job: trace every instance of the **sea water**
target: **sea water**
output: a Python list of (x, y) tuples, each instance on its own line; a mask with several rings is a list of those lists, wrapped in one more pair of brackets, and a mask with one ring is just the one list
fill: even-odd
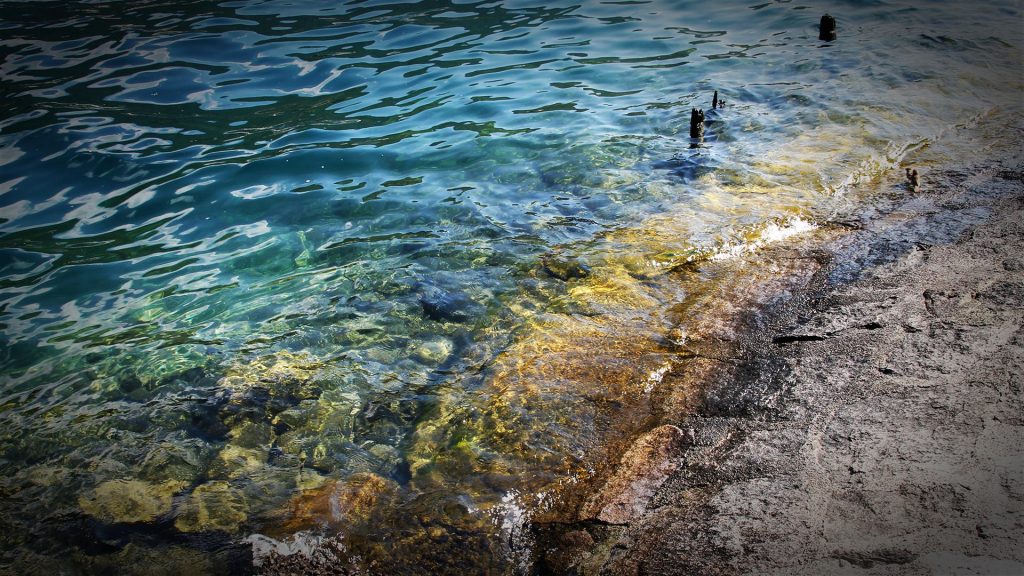
[[(660, 359), (621, 352), (613, 336), (622, 326), (660, 332), (659, 311), (702, 288), (696, 279), (673, 294), (651, 288), (651, 276), (696, 259), (726, 258), (813, 228), (852, 203), (871, 200), (854, 191), (901, 167), (905, 159), (964, 128), (1020, 115), (1022, 83), (1020, 2), (828, 2), (516, 1), (452, 2), (189, 1), (0, 2), (0, 328), (0, 564), (18, 572), (240, 572), (267, 568), (266, 558), (318, 557), (336, 567), (382, 573), (528, 571), (531, 555), (530, 517), (587, 470), (587, 457), (618, 428), (593, 405), (648, 395), (670, 368)], [(689, 138), (690, 109), (704, 108), (708, 121), (703, 142)], [(827, 11), (839, 21), (837, 41), (818, 40), (818, 22)], [(710, 110), (715, 90), (726, 106)]]

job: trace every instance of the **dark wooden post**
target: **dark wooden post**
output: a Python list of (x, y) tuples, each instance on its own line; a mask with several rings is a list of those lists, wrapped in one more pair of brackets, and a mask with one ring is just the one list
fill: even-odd
[(826, 41), (835, 41), (837, 38), (835, 18), (828, 14), (821, 16), (820, 25), (819, 40)]
[(690, 131), (690, 137), (696, 139), (703, 139), (704, 133), (704, 126), (705, 116), (703, 110), (694, 108), (691, 112)]
[(716, 89), (714, 92), (712, 104), (712, 109), (717, 109), (719, 100), (718, 99), (718, 92)]

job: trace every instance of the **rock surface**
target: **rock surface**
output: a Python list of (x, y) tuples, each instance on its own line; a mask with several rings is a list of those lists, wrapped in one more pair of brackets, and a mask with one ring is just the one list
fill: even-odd
[[(992, 162), (969, 172), (932, 172), (928, 193), (907, 196), (854, 230), (825, 237), (826, 268), (790, 299), (766, 303), (748, 331), (735, 333), (728, 361), (705, 367), (714, 350), (702, 350), (689, 369), (704, 379), (703, 392), (666, 405), (663, 421), (687, 432), (673, 471), (632, 506), (591, 505), (595, 520), (537, 527), (545, 548), (539, 551), (538, 571), (564, 574), (1024, 574), (1024, 426), (1024, 284), (1019, 255), (1024, 248), (1024, 177), (1019, 166)], [(607, 486), (625, 486), (634, 464), (621, 466)], [(793, 247), (792, 258), (808, 258), (807, 248)], [(649, 463), (656, 469), (667, 461), (661, 453)], [(644, 452), (644, 438), (626, 454)], [(627, 491), (612, 489), (610, 503)]]
[(684, 433), (677, 427), (665, 424), (649, 432), (636, 441), (622, 458), (619, 466), (614, 475), (585, 503), (581, 514), (583, 519), (595, 519), (611, 524), (626, 524), (638, 517), (644, 512), (650, 500), (664, 482), (679, 466), (678, 456), (683, 444)]
[(175, 527), (182, 532), (222, 531), (231, 534), (235, 533), (248, 517), (248, 507), (243, 495), (229, 484), (221, 481), (213, 481), (197, 487), (188, 498), (175, 521)]
[(79, 505), (83, 512), (101, 521), (109, 523), (125, 523), (150, 522), (171, 512), (173, 495), (186, 486), (183, 482), (171, 481), (160, 483), (153, 483), (132, 479), (109, 480), (100, 484), (88, 495), (79, 498)]

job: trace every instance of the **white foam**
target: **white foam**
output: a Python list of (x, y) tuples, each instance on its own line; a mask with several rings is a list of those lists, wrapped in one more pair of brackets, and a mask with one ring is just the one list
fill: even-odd
[(301, 554), (308, 557), (323, 543), (323, 537), (307, 532), (298, 532), (287, 540), (279, 540), (260, 534), (252, 534), (243, 541), (251, 544), (253, 555), (253, 566), (258, 567), (272, 554), (276, 554), (280, 556), (291, 556), (295, 554)]
[(644, 394), (647, 395), (651, 393), (655, 387), (662, 381), (664, 377), (671, 369), (671, 364), (666, 363), (649, 374), (644, 385)]
[[(509, 547), (509, 559), (513, 566), (516, 574), (528, 574), (531, 566), (532, 551), (534, 542), (529, 527), (533, 512), (523, 503), (519, 493), (515, 490), (511, 490), (502, 497), (501, 502), (489, 511), (493, 522), (497, 525)], [(539, 494), (538, 500), (542, 501), (546, 499), (546, 493)]]
[(768, 244), (780, 241), (796, 235), (808, 232), (818, 227), (811, 222), (798, 217), (782, 223), (773, 222), (769, 224), (751, 241), (725, 245), (709, 258), (713, 261), (717, 261), (729, 259), (753, 252)]

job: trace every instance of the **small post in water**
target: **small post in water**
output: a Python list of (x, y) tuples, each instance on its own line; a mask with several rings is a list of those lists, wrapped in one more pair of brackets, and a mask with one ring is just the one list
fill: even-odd
[(906, 170), (907, 184), (908, 188), (912, 191), (917, 191), (920, 186), (920, 181), (918, 171), (907, 166)]
[(819, 40), (824, 41), (834, 41), (837, 39), (836, 26), (836, 19), (827, 13), (821, 17), (820, 24)]
[(704, 126), (705, 116), (703, 110), (694, 108), (691, 112), (690, 131), (690, 137), (695, 139), (702, 140), (704, 136)]
[(712, 104), (712, 109), (717, 109), (719, 100), (718, 99), (718, 92), (716, 89), (714, 92)]

